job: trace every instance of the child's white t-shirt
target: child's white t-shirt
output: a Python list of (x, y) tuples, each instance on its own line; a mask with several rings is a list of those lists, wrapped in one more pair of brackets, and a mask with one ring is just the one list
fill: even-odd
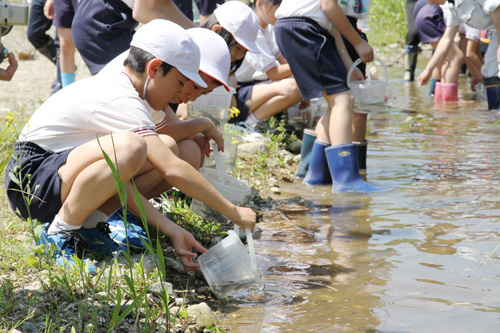
[(257, 80), (261, 81), (269, 79), (266, 74), (267, 71), (274, 67), (278, 66), (280, 64), (276, 60), (281, 54), (274, 38), (274, 30), (270, 24), (266, 29), (259, 28), (258, 34), (256, 42), (260, 52), (256, 53), (247, 52), (242, 64), (235, 74), (238, 82), (248, 82), (253, 80)]
[(75, 82), (51, 97), (37, 109), (21, 133), (19, 141), (29, 141), (35, 143), (47, 151), (58, 153), (81, 145), (97, 138), (118, 132), (133, 132), (143, 136), (156, 135), (155, 125), (152, 119), (151, 112), (144, 104), (128, 76), (121, 72), (108, 75), (98, 75)]
[(332, 24), (321, 8), (320, 0), (283, 0), (280, 6), (276, 11), (275, 16), (278, 20), (279, 18), (296, 17), (306, 17), (316, 21), (319, 25), (327, 30), (331, 28)]
[(491, 14), (496, 8), (500, 6), (500, 0), (456, 0), (454, 4), (447, 2), (440, 6), (443, 12), (443, 15), (446, 26), (456, 26), (462, 23), (464, 23), (476, 29), (485, 30), (495, 29), (492, 19)]

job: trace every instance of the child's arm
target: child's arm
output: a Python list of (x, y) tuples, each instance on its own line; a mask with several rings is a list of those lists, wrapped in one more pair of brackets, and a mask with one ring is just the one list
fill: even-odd
[[(329, 32), (334, 36), (337, 50), (345, 67), (347, 72), (349, 71), (353, 64), (353, 62), (346, 49), (345, 44), (339, 32), (333, 25)], [(357, 81), (364, 80), (364, 76), (357, 67), (351, 74), (351, 81)]]
[(428, 62), (423, 72), (419, 76), (417, 80), (419, 86), (426, 84), (429, 80), (432, 74), (432, 70), (439, 65), (440, 65), (448, 53), (452, 45), (454, 37), (458, 30), (459, 26), (458, 25), (454, 26), (447, 26), (443, 35), (439, 41), (437, 46), (431, 58)]
[(225, 198), (196, 170), (186, 162), (180, 159), (172, 152), (158, 135), (150, 135), (144, 137), (147, 145), (147, 159), (151, 164), (162, 176), (166, 181), (180, 190), (187, 195), (204, 203), (228, 217), (234, 223), (242, 227), (253, 229), (256, 222), (256, 214), (252, 209), (244, 207), (237, 207)]
[(185, 16), (171, 0), (135, 0), (133, 11), (133, 18), (137, 21), (144, 24), (155, 19), (164, 19), (169, 20), (187, 29), (195, 27), (194, 23)]
[(10, 81), (14, 75), (18, 67), (18, 64), (16, 59), (13, 53), (9, 53), (8, 58), (9, 65), (4, 69), (0, 68), (0, 80), (5, 81)]
[(337, 29), (353, 46), (357, 52), (362, 61), (365, 63), (373, 61), (374, 57), (373, 49), (367, 42), (362, 39), (352, 26), (348, 20), (340, 6), (338, 4), (337, 0), (321, 0), (321, 8), (325, 14)]
[(269, 78), (270, 80), (275, 81), (290, 77), (292, 74), (289, 64), (280, 64), (282, 65), (272, 67), (272, 68), (267, 71), (266, 74)]
[[(191, 259), (197, 255), (192, 252), (193, 248), (202, 254), (207, 250), (196, 241), (193, 235), (166, 217), (149, 202), (144, 196), (139, 193), (139, 200), (141, 201), (144, 208), (147, 221), (149, 225), (156, 229), (157, 228), (163, 234), (170, 238), (176, 253), (180, 258), (186, 270), (193, 271), (199, 268), (199, 264), (194, 263)], [(135, 190), (130, 181), (126, 185), (130, 200), (127, 203), (130, 210), (137, 216), (141, 216), (141, 213), (136, 204), (135, 199)]]
[(207, 140), (213, 139), (222, 150), (224, 149), (224, 142), (222, 134), (210, 119), (203, 117), (187, 120), (180, 120), (170, 107), (166, 107), (162, 110), (165, 114), (165, 119), (166, 125), (158, 130), (158, 134), (163, 134), (168, 135), (173, 138), (177, 142), (190, 138), (196, 134), (203, 133)]

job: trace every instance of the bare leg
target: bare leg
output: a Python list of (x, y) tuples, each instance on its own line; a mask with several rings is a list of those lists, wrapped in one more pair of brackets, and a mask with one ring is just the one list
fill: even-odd
[(110, 198), (117, 193), (111, 170), (104, 159), (101, 148), (107, 153), (114, 162), (116, 157), (116, 167), (119, 171), (121, 181), (127, 181), (140, 170), (146, 160), (147, 147), (143, 139), (136, 134), (123, 132), (114, 134), (112, 139), (110, 135), (99, 139), (101, 147), (96, 139), (74, 149), (68, 156), (67, 162), (59, 168), (58, 172), (61, 178), (61, 200), (63, 204), (58, 214), (59, 218), (71, 225), (81, 225), (90, 214)]
[(352, 95), (348, 90), (334, 95), (329, 95), (323, 94), (328, 104), (329, 109), (320, 120), (316, 128), (317, 137), (318, 141), (325, 143), (329, 143), (332, 145), (338, 145), (352, 142), (352, 123), (354, 99)]
[(302, 99), (296, 83), (295, 79), (291, 78), (287, 78), (279, 81), (261, 83), (254, 86), (251, 99), (247, 101), (251, 112), (253, 112), (257, 118), (261, 120), (267, 117), (271, 116), (280, 112), (287, 108), (300, 102)]

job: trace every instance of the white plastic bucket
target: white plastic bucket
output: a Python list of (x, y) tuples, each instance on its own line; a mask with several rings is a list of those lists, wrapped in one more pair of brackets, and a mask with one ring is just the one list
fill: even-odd
[[(198, 262), (201, 266), (201, 270), (211, 289), (219, 299), (223, 299), (240, 291), (254, 286), (262, 288), (263, 284), (259, 273), (255, 266), (255, 262), (254, 253), (248, 253), (240, 239), (234, 231), (230, 230), (227, 237), (204, 253), (198, 257)], [(250, 230), (246, 228), (247, 242), (253, 249), (253, 239)]]
[(350, 88), (355, 100), (355, 102), (363, 105), (367, 105), (381, 103), (385, 103), (387, 96), (387, 89), (389, 85), (389, 74), (386, 66), (379, 58), (375, 57), (374, 62), (379, 63), (385, 72), (385, 80), (371, 80), (371, 76), (367, 70), (367, 80), (356, 81), (350, 82), (351, 75), (355, 68), (361, 63), (361, 59), (357, 59), (350, 68), (347, 77), (347, 83)]
[(219, 174), (216, 169), (206, 168), (201, 168), (200, 173), (220, 192), (223, 196), (234, 204), (237, 205), (241, 204), (247, 195), (249, 195), (251, 190), (249, 186), (240, 180), (224, 173), (224, 184), (219, 179)]

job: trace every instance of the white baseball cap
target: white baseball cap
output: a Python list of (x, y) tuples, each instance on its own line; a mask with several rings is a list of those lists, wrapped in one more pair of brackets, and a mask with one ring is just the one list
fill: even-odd
[(259, 22), (257, 17), (253, 10), (248, 6), (239, 1), (228, 1), (216, 8), (214, 14), (222, 27), (229, 31), (237, 42), (250, 52), (256, 53), (260, 52), (255, 42), (257, 38), (259, 27)]
[(130, 44), (131, 45), (149, 53), (159, 59), (178, 69), (182, 74), (203, 88), (208, 87), (199, 75), (200, 53), (198, 45), (189, 35), (185, 29), (170, 21), (162, 19), (155, 19), (146, 24), (135, 33)]
[(199, 46), (201, 54), (200, 67), (200, 71), (213, 78), (222, 84), (227, 91), (229, 91), (227, 80), (229, 75), (231, 59), (229, 50), (225, 41), (221, 36), (209, 29), (203, 28), (192, 28), (187, 30), (188, 33)]

